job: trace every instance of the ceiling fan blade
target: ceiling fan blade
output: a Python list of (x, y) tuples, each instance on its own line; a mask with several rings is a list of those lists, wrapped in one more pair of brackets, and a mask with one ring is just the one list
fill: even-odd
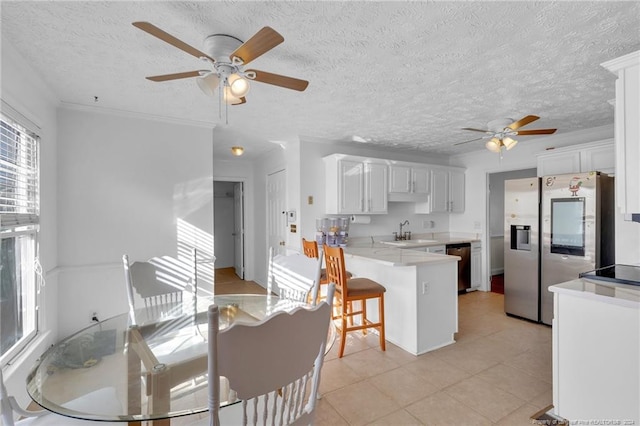
[(255, 76), (252, 80), (258, 81), (263, 83), (270, 84), (294, 90), (300, 91), (304, 91), (307, 87), (309, 83), (308, 81), (271, 73), (266, 72), (257, 70), (246, 70), (247, 74), (251, 73), (255, 73)]
[(521, 127), (539, 119), (540, 117), (533, 115), (528, 115), (519, 120), (508, 125), (507, 128), (512, 129), (510, 130), (515, 130)]
[(460, 130), (466, 130), (479, 132), (488, 133), (492, 133), (488, 130), (479, 129), (473, 128), (463, 128)]
[(150, 23), (146, 22), (133, 22), (132, 25), (174, 46), (198, 58), (205, 57), (214, 62), (216, 61), (206, 54), (169, 34)]
[(230, 104), (233, 106), (234, 105), (241, 105), (246, 103), (247, 102), (245, 97), (241, 97), (240, 99), (239, 97), (240, 102)]
[(551, 134), (555, 133), (557, 129), (538, 129), (536, 130), (526, 130), (516, 131), (516, 134), (521, 136), (524, 135), (530, 135), (547, 134)]
[(453, 146), (460, 145), (483, 139), (485, 139), (488, 137), (484, 136), (486, 137), (482, 137), (469, 140), (463, 142), (459, 142), (452, 145), (455, 145)]
[(160, 82), (193, 77), (197, 77), (201, 75), (201, 71), (188, 71), (190, 72), (185, 72), (169, 74), (161, 75), (146, 77), (146, 79), (156, 82)]
[(284, 41), (284, 38), (277, 32), (268, 26), (263, 28), (255, 34), (248, 40), (235, 50), (230, 56), (233, 63), (235, 57), (239, 59), (244, 66)]

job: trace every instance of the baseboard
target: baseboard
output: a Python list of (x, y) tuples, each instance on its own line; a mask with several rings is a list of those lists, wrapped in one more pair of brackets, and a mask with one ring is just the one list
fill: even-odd
[(491, 275), (499, 275), (504, 274), (504, 268), (496, 268), (491, 270)]

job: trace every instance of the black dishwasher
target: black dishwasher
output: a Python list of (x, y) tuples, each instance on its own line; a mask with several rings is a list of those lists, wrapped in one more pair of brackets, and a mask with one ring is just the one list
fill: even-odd
[(458, 262), (458, 293), (465, 293), (471, 286), (471, 271), (470, 258), (471, 252), (470, 243), (460, 243), (458, 244), (446, 244), (446, 250), (448, 255), (458, 256), (462, 259)]

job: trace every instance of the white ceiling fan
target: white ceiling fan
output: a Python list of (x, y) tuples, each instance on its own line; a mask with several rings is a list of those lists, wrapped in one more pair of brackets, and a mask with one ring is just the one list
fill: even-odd
[(485, 136), (453, 144), (460, 145), (483, 139), (489, 139), (485, 145), (487, 149), (493, 152), (501, 153), (503, 147), (509, 150), (515, 146), (518, 141), (512, 138), (515, 136), (522, 136), (552, 134), (558, 129), (517, 130), (530, 123), (539, 119), (540, 117), (533, 115), (528, 115), (516, 121), (509, 118), (505, 118), (494, 120), (488, 123), (487, 129), (465, 128), (461, 130), (466, 130), (485, 133)]

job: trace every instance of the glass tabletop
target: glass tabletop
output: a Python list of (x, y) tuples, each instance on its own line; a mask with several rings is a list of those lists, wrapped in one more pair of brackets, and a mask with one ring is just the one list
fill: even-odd
[[(207, 308), (214, 303), (220, 307), (220, 330), (235, 322), (257, 322), (277, 311), (289, 311), (307, 304), (265, 295), (220, 295), (213, 297), (201, 297), (172, 306), (157, 308), (142, 308), (135, 311), (135, 326), (126, 313), (92, 325), (63, 340), (48, 350), (40, 359), (27, 378), (27, 390), (33, 400), (47, 410), (63, 415), (82, 419), (125, 422), (164, 419), (207, 411), (207, 343), (208, 331)], [(113, 403), (101, 403), (91, 407), (92, 412), (79, 411), (74, 401), (106, 390), (118, 400)], [(332, 344), (336, 332), (330, 327), (327, 347)]]

